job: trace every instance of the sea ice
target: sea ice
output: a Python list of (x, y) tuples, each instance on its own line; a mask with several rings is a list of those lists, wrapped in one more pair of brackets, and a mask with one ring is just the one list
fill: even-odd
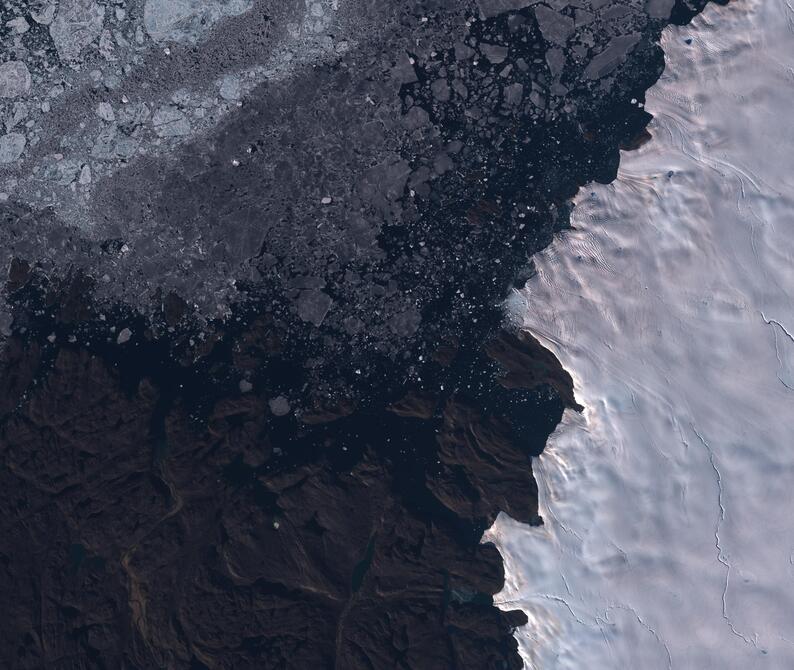
[(54, 18), (50, 26), (50, 34), (60, 57), (64, 61), (69, 62), (77, 60), (83, 49), (100, 36), (104, 22), (104, 8), (91, 0), (61, 0)]
[(157, 42), (171, 41), (178, 42), (194, 43), (224, 17), (239, 15), (249, 10), (253, 6), (249, 0), (147, 0), (144, 10), (144, 25), (151, 38)]

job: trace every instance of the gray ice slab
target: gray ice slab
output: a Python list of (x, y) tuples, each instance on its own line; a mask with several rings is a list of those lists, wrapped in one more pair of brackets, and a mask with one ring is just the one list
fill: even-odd
[(7, 164), (12, 163), (19, 159), (23, 152), (27, 143), (25, 135), (16, 132), (12, 132), (0, 137), (0, 164)]
[(585, 70), (585, 76), (591, 79), (598, 79), (608, 74), (624, 61), (629, 52), (634, 48), (639, 41), (640, 36), (637, 32), (631, 34), (618, 36), (612, 39), (604, 50), (595, 56), (588, 65)]
[(252, 3), (247, 0), (147, 0), (144, 11), (144, 25), (151, 38), (157, 42), (169, 41), (187, 43), (195, 43), (222, 18), (239, 15), (251, 9)]
[(31, 84), (31, 75), (25, 63), (21, 61), (16, 60), (3, 63), (0, 67), (0, 98), (15, 98), (26, 94), (30, 90)]
[(62, 0), (50, 28), (50, 34), (60, 57), (63, 61), (70, 62), (77, 61), (81, 53), (88, 45), (99, 37), (103, 30), (105, 12), (104, 8), (91, 0)]

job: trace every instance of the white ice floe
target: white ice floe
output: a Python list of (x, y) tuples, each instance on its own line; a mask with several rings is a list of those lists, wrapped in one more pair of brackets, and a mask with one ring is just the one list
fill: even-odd
[(591, 187), (580, 193), (571, 230), (536, 258), (539, 273), (509, 305), (531, 331), (541, 336), (575, 378), (577, 399), (588, 408), (582, 416), (568, 413), (536, 465), (545, 527), (529, 529), (502, 515), (489, 533), (506, 558), (507, 583), (498, 599), (505, 609), (521, 607), (530, 615), (530, 624), (517, 632), (527, 668), (562, 669), (664, 668), (737, 670), (794, 668), (794, 144), (794, 13), (785, 0), (744, 0), (723, 8), (712, 4), (690, 27), (669, 29), (663, 37), (668, 69), (647, 97), (654, 140), (623, 158), (618, 178), (612, 185)]

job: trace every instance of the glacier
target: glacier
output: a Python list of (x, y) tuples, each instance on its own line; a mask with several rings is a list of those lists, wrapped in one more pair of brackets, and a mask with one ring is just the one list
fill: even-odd
[(667, 28), (662, 39), (668, 65), (658, 84), (648, 91), (645, 108), (655, 116), (649, 128), (654, 140), (624, 155), (614, 183), (587, 187), (576, 196), (571, 228), (533, 259), (538, 273), (507, 301), (506, 311), (554, 352), (573, 377), (582, 415), (569, 411), (534, 465), (544, 526), (531, 529), (502, 514), (484, 538), (495, 543), (505, 559), (506, 584), (496, 601), (505, 609), (524, 608), (531, 622), (517, 632), (526, 668), (679, 668), (735, 670), (794, 667), (794, 444), (794, 137), (794, 8), (785, 0), (746, 0), (723, 7), (712, 4), (688, 26)]

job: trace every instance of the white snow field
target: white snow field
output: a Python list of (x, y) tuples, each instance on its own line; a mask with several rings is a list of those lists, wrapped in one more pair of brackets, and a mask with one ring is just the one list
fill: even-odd
[(663, 37), (668, 69), (647, 97), (654, 139), (635, 152), (624, 153), (618, 180), (581, 191), (573, 217), (575, 226), (535, 259), (539, 272), (508, 307), (553, 350), (573, 376), (584, 415), (568, 413), (535, 466), (545, 527), (528, 528), (502, 515), (486, 537), (496, 542), (506, 561), (507, 583), (498, 599), (503, 609), (523, 608), (531, 623), (517, 632), (528, 669), (651, 669), (738, 670), (794, 668), (794, 177), (794, 7), (785, 0), (739, 0), (724, 8), (712, 4), (690, 27), (669, 29)]

